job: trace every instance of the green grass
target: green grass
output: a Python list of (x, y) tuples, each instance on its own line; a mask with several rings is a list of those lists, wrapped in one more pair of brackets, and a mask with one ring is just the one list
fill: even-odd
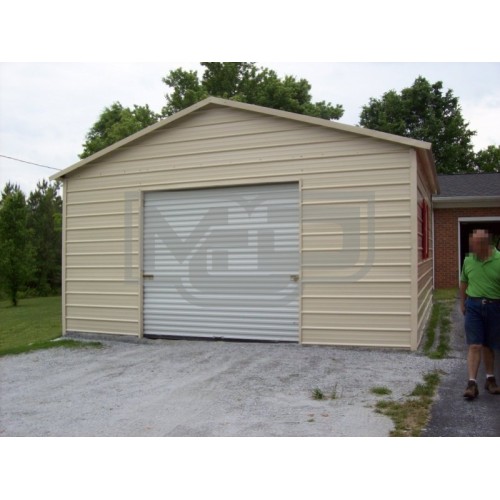
[(445, 300), (455, 300), (458, 294), (458, 289), (456, 288), (450, 288), (448, 289), (438, 289), (434, 290), (433, 296), (434, 300), (440, 301)]
[(423, 350), (426, 355), (432, 359), (443, 359), (449, 354), (450, 348), (450, 337), (451, 323), (450, 316), (454, 301), (457, 293), (457, 289), (441, 289), (434, 292), (434, 303), (432, 307), (431, 315), (426, 329)]
[(56, 347), (96, 347), (102, 345), (97, 342), (81, 342), (69, 339), (61, 339), (61, 296), (52, 297), (34, 298), (20, 300), (18, 306), (14, 307), (7, 301), (0, 302), (0, 355), (15, 354), (40, 349)]
[(422, 430), (428, 420), (433, 398), (440, 381), (440, 374), (437, 370), (424, 375), (424, 384), (418, 384), (412, 392), (409, 398), (403, 402), (387, 400), (379, 401), (376, 406), (376, 411), (390, 417), (393, 421), (395, 426), (390, 435), (394, 437), (400, 437), (411, 436), (415, 437), (420, 436)]
[(417, 384), (417, 385), (410, 395), (422, 398), (432, 398), (439, 384), (440, 378), (438, 371), (434, 371), (424, 375), (424, 384)]

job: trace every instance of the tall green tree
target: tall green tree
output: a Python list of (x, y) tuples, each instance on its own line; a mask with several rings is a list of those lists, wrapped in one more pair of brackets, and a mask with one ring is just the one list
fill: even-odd
[(61, 259), (62, 219), (62, 200), (59, 194), (59, 183), (50, 183), (45, 180), (38, 183), (35, 190), (31, 192), (27, 202), (28, 208), (28, 225), (32, 242), (34, 262), (34, 268), (29, 281), (30, 287), (36, 290), (38, 295), (44, 296), (58, 291), (61, 284)]
[(167, 105), (162, 108), (162, 116), (169, 116), (204, 99), (210, 95), (200, 82), (196, 71), (186, 71), (179, 67), (178, 69), (170, 71), (168, 75), (161, 80), (174, 91), (166, 95)]
[(477, 132), (470, 130), (462, 115), (458, 97), (454, 96), (452, 90), (444, 91), (442, 81), (432, 84), (419, 75), (411, 87), (405, 88), (399, 93), (394, 90), (390, 90), (379, 99), (371, 98), (368, 105), (364, 106), (360, 115), (360, 125), (372, 129), (425, 141), (432, 142), (432, 148), (438, 173), (447, 174), (474, 171), (475, 156), (471, 139)]
[(201, 82), (196, 71), (186, 71), (181, 68), (171, 71), (162, 81), (173, 90), (166, 96), (167, 104), (162, 110), (163, 116), (169, 116), (209, 96), (219, 97), (263, 106), (331, 120), (341, 118), (344, 111), (341, 105), (333, 105), (324, 101), (312, 102), (311, 86), (306, 79), (297, 79), (292, 76), (285, 76), (282, 80), (273, 70), (266, 68), (258, 68), (254, 63), (242, 62), (202, 62), (201, 65), (205, 68)]
[(491, 173), (500, 173), (500, 146), (489, 145), (486, 149), (481, 150), (476, 153), (475, 160), (475, 167), (478, 172)]
[(7, 183), (3, 190), (0, 205), (0, 286), (8, 296), (14, 306), (18, 305), (18, 294), (25, 286), (32, 270), (32, 252), (30, 244), (30, 232), (28, 226), (28, 211), (25, 196), (18, 185)]
[(106, 107), (100, 115), (98, 119), (90, 129), (86, 136), (86, 140), (83, 146), (83, 152), (79, 155), (81, 159), (85, 158), (146, 127), (155, 123), (159, 120), (160, 116), (151, 110), (148, 105), (142, 106), (134, 105), (133, 110), (127, 107), (123, 107), (119, 102), (115, 102), (110, 107)]

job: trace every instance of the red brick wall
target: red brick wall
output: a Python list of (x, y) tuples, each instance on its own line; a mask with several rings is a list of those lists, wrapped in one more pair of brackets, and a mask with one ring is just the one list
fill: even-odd
[(490, 217), (499, 215), (498, 209), (492, 208), (451, 208), (449, 209), (434, 209), (434, 230), (435, 236), (434, 240), (435, 248), (435, 288), (447, 288), (458, 287), (458, 257), (459, 253), (458, 242), (458, 217)]

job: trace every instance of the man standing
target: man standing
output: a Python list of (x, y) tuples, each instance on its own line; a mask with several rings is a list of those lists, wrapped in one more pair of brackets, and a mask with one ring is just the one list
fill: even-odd
[(478, 396), (479, 392), (476, 379), (482, 356), (483, 357), (486, 373), (486, 380), (485, 389), (492, 394), (500, 394), (500, 387), (497, 386), (494, 374), (494, 349), (500, 349), (500, 252), (490, 244), (490, 236), (487, 230), (474, 230), (470, 240), (470, 247), (471, 253), (464, 260), (460, 281), (461, 310), (465, 317), (465, 330), (468, 347), (467, 362), (469, 381), (463, 397), (471, 400)]

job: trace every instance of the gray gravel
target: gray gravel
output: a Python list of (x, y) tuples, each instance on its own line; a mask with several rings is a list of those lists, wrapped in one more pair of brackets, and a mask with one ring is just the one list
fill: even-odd
[[(138, 343), (105, 340), (103, 349), (53, 349), (0, 358), (0, 436), (351, 436), (355, 437), (388, 436), (394, 425), (390, 419), (374, 411), (374, 406), (381, 397), (370, 393), (373, 386), (385, 386), (392, 390), (391, 399), (400, 399), (409, 394), (425, 373), (435, 369), (449, 370), (464, 359), (431, 360), (417, 352), (278, 344), (175, 340), (148, 340)], [(311, 393), (317, 387), (328, 396), (335, 392), (336, 399), (314, 400)]]

